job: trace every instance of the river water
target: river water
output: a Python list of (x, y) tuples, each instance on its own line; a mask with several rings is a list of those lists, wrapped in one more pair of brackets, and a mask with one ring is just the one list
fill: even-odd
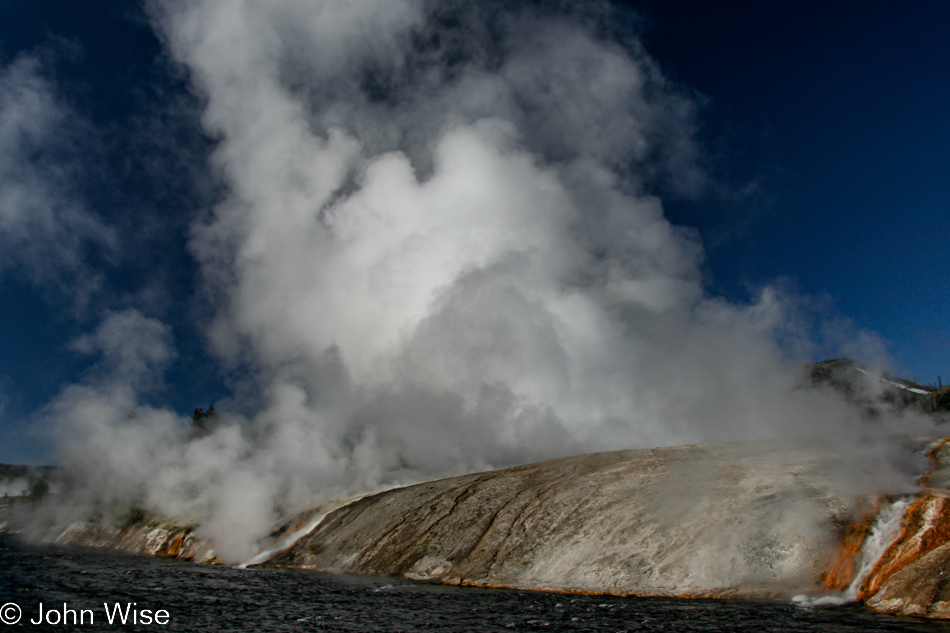
[(93, 549), (24, 544), (0, 534), (0, 616), (11, 620), (19, 613), (19, 625), (0, 628), (13, 631), (261, 631), (408, 632), (553, 631), (764, 632), (950, 631), (950, 624), (876, 614), (857, 605), (833, 607), (806, 607), (783, 603), (743, 601), (615, 598), (443, 587), (390, 579), (331, 575), (297, 571), (244, 570), (143, 557)]

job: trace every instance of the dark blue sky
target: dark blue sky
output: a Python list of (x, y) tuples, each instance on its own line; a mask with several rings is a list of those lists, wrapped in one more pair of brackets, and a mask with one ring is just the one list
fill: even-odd
[[(852, 333), (865, 330), (880, 336), (894, 360), (893, 372), (927, 381), (947, 380), (950, 351), (950, 297), (942, 278), (950, 266), (950, 54), (950, 4), (943, 2), (700, 2), (645, 0), (633, 3), (645, 16), (639, 27), (646, 48), (670, 78), (699, 101), (698, 131), (704, 152), (702, 162), (717, 184), (694, 200), (660, 192), (671, 221), (698, 229), (706, 249), (705, 281), (711, 293), (742, 302), (760, 286), (781, 279), (815, 310)], [(41, 278), (30, 272), (31, 260), (6, 255), (0, 271), (0, 431), (7, 439), (0, 447), (0, 461), (44, 460), (46, 440), (33, 434), (34, 416), (64, 385), (85, 379), (95, 359), (76, 351), (72, 341), (93, 329), (105, 311), (135, 306), (170, 325), (179, 355), (169, 368), (165, 386), (148, 397), (183, 413), (228, 395), (234, 376), (227, 377), (207, 353), (199, 324), (206, 323), (205, 307), (194, 299), (196, 267), (186, 248), (187, 228), (198, 213), (215, 201), (217, 184), (205, 163), (213, 142), (200, 135), (199, 104), (187, 91), (185, 77), (163, 58), (162, 47), (136, 3), (22, 2), (0, 5), (0, 62), (7, 73), (24, 54), (37, 58), (58, 99), (73, 113), (51, 141), (33, 150), (44, 164), (70, 163), (69, 174), (46, 170), (46, 176), (64, 179), (61, 188), (116, 231), (123, 246), (103, 254), (90, 245), (83, 254), (85, 266), (100, 275), (90, 302), (78, 300), (75, 289), (87, 281), (68, 271)], [(820, 341), (815, 354), (836, 351)], [(834, 335), (816, 331), (817, 339), (832, 340)]]
[(950, 294), (939, 280), (950, 267), (950, 109), (950, 44), (945, 35), (950, 24), (950, 5), (943, 2), (804, 2), (766, 3), (730, 2), (645, 2), (647, 47), (669, 73), (709, 98), (702, 116), (702, 135), (719, 171), (730, 183), (756, 182), (756, 195), (747, 204), (668, 204), (673, 219), (700, 227), (706, 239), (713, 288), (733, 297), (766, 278), (787, 277), (806, 294), (827, 295), (843, 317), (882, 336), (895, 360), (895, 371), (918, 375), (927, 382), (947, 375), (946, 362), (950, 349)]

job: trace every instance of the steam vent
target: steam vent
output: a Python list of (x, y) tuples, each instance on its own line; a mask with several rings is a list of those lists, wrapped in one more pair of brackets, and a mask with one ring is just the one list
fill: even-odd
[[(362, 497), (345, 505), (310, 509), (283, 523), (260, 548), (274, 547), (247, 562), (258, 566), (399, 577), (444, 584), (594, 594), (682, 597), (860, 600), (872, 609), (902, 615), (950, 620), (950, 438), (915, 440), (893, 440), (922, 461), (903, 460), (907, 494), (882, 495), (878, 474), (886, 470), (884, 458), (838, 451), (832, 442), (813, 440), (769, 440), (680, 446), (585, 454), (505, 469), (431, 481)], [(85, 523), (45, 528), (39, 536), (46, 540), (206, 562), (218, 562), (213, 545), (199, 523), (155, 519), (137, 510), (119, 524)], [(947, 388), (933, 390), (886, 375), (874, 376), (858, 364), (844, 359), (815, 364), (808, 370), (814, 384), (831, 384), (874, 417), (884, 406), (930, 416), (938, 427), (946, 422)]]
[[(950, 618), (950, 465), (950, 447), (946, 440), (930, 443), (928, 471), (921, 477), (918, 495), (884, 497), (868, 481), (881, 465), (866, 457), (850, 462), (824, 443), (779, 441), (697, 445), (581, 455), (503, 470), (429, 482), (367, 497), (331, 512), (311, 533), (265, 562), (264, 566), (393, 576), (457, 585), (642, 596), (799, 598), (831, 595), (834, 600), (863, 600), (874, 609), (905, 615)], [(873, 414), (876, 407), (895, 406), (933, 413), (946, 408), (945, 395), (887, 375), (875, 376), (854, 361), (839, 359), (810, 367), (813, 383), (830, 383)]]
[[(318, 509), (303, 513), (281, 529), (280, 542), (293, 544), (259, 564), (265, 567), (393, 576), (444, 584), (595, 594), (688, 597), (861, 600), (874, 609), (895, 614), (950, 619), (950, 502), (950, 442), (943, 440), (931, 444), (929, 470), (920, 480), (921, 493), (899, 497), (872, 496), (857, 485), (863, 474), (825, 443), (769, 441), (680, 446), (573, 456), (507, 469), (427, 482), (364, 497), (324, 514)], [(48, 528), (40, 537), (45, 540), (215, 563), (213, 545), (187, 525), (146, 520), (133, 524), (76, 523), (65, 529)]]

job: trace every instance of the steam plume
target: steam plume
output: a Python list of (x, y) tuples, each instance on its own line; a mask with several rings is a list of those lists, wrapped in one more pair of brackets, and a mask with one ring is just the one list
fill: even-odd
[(91, 245), (107, 258), (116, 246), (114, 232), (91, 213), (79, 200), (74, 187), (73, 155), (77, 138), (83, 136), (83, 124), (71, 110), (60, 101), (54, 84), (43, 74), (43, 50), (33, 54), (22, 54), (0, 71), (0, 179), (0, 273), (17, 268), (31, 281), (45, 287), (72, 286), (71, 297), (80, 308), (95, 293), (101, 282), (100, 276), (88, 265), (83, 250)]
[(259, 403), (248, 418), (225, 412), (215, 431), (191, 438), (186, 418), (141, 403), (174, 355), (168, 327), (134, 309), (112, 312), (77, 348), (103, 354), (102, 372), (64, 391), (47, 412), (63, 438), (67, 464), (84, 473), (92, 498), (137, 499), (152, 511), (199, 518), (224, 561), (245, 558), (279, 515), (320, 498), (405, 481), (579, 452), (713, 440), (824, 434), (850, 441), (868, 431), (859, 413), (829, 393), (802, 389), (795, 363), (780, 350), (779, 341), (799, 341), (788, 295), (767, 287), (749, 304), (733, 304), (707, 295), (701, 280), (703, 251), (695, 232), (670, 224), (654, 191), (700, 192), (706, 183), (694, 137), (695, 104), (668, 83), (635, 39), (613, 33), (610, 7), (548, 10), (490, 2), (326, 1), (293, 2), (153, 2), (149, 12), (170, 56), (186, 69), (203, 105), (204, 132), (217, 140), (211, 167), (228, 187), (222, 201), (191, 226), (190, 249), (200, 268), (201, 299), (214, 313), (206, 331), (210, 345), (232, 375), (244, 376), (238, 395)]

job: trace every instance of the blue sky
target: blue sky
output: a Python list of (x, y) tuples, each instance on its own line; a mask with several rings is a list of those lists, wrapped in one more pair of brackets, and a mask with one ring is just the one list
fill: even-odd
[(706, 108), (707, 138), (725, 174), (757, 183), (761, 199), (741, 209), (715, 209), (709, 218), (704, 201), (685, 211), (683, 218), (705, 230), (714, 286), (729, 294), (742, 291), (742, 285), (785, 275), (807, 294), (827, 295), (841, 315), (884, 338), (898, 373), (918, 374), (926, 382), (945, 374), (950, 341), (950, 296), (937, 281), (950, 264), (950, 183), (948, 179), (950, 122), (945, 105), (950, 99), (950, 46), (942, 35), (950, 20), (950, 7), (940, 2), (749, 3), (745, 2), (700, 3), (648, 2), (647, 45), (670, 72), (711, 99)]
[[(894, 373), (928, 382), (948, 378), (950, 296), (941, 279), (950, 266), (950, 109), (949, 4), (942, 2), (785, 3), (652, 1), (632, 3), (640, 14), (613, 13), (617, 32), (637, 34), (675, 94), (693, 104), (692, 131), (706, 185), (692, 193), (661, 179), (644, 185), (662, 200), (665, 215), (674, 225), (697, 230), (703, 247), (702, 280), (708, 295), (743, 305), (765, 286), (781, 287), (794, 297), (813, 342), (812, 360), (860, 348), (838, 342), (879, 338)], [(195, 407), (221, 401), (247, 413), (256, 410), (258, 394), (243, 386), (268, 369), (211, 348), (209, 326), (220, 305), (198, 286), (211, 265), (196, 262), (195, 221), (223, 199), (230, 184), (208, 165), (216, 141), (201, 122), (203, 103), (182, 65), (170, 62), (168, 49), (136, 3), (7, 2), (0, 9), (0, 62), (4, 72), (5, 125), (13, 126), (10, 103), (28, 81), (41, 81), (54, 111), (45, 132), (18, 137), (18, 163), (6, 166), (2, 186), (37, 182), (53, 193), (28, 205), (12, 194), (4, 198), (0, 272), (0, 430), (6, 438), (0, 454), (3, 462), (50, 460), (48, 437), (36, 431), (47, 407), (67, 385), (95, 382), (105, 369), (90, 336), (110, 314), (130, 310), (165, 325), (175, 343), (160, 380), (139, 395), (139, 403), (187, 414)], [(42, 204), (53, 205), (59, 228), (10, 219), (24, 210), (35, 215)], [(18, 125), (30, 129), (30, 109), (20, 105)]]

